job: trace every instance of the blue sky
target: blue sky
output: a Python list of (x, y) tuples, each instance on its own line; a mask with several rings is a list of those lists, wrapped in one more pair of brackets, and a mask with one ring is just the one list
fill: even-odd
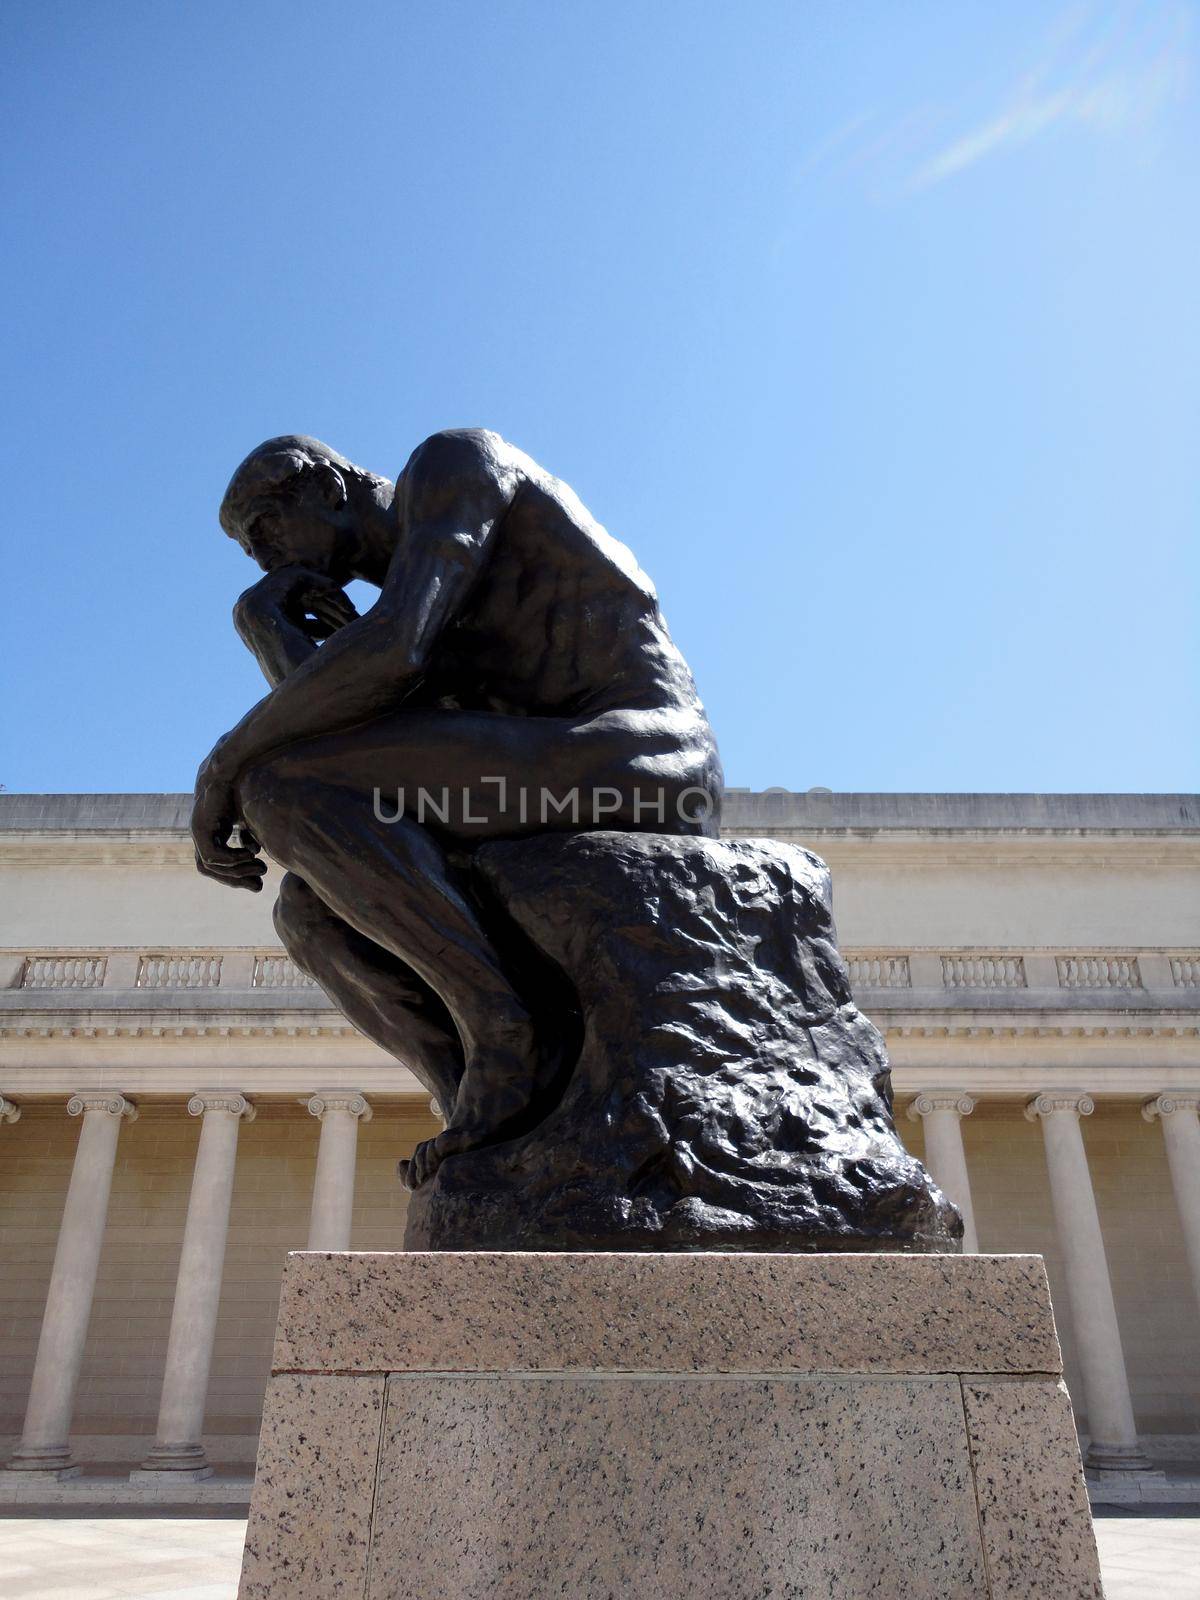
[(731, 784), (889, 790), (1182, 790), (1199, 788), (1196, 517), (1200, 506), (1200, 128), (1196, 5), (676, 3), (224, 3), (184, 6), (9, 1), (0, 102), (3, 251), (7, 639), (0, 780), (10, 790), (187, 789), (207, 748), (262, 691), (228, 613), (255, 571), (218, 529), (215, 510), (232, 467), (264, 436), (308, 431), (388, 476), (437, 427), (488, 424), (565, 478), (652, 574), (716, 725)]

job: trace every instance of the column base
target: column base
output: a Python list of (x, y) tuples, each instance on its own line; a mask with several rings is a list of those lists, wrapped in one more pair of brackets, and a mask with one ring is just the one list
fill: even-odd
[(198, 1444), (167, 1444), (154, 1445), (141, 1465), (130, 1473), (131, 1484), (147, 1487), (167, 1485), (171, 1483), (193, 1483), (206, 1480), (213, 1475), (213, 1468), (208, 1462), (204, 1448)]
[(138, 1487), (168, 1487), (172, 1485), (197, 1483), (211, 1479), (215, 1470), (207, 1465), (201, 1468), (189, 1469), (154, 1469), (140, 1468), (132, 1470), (129, 1475), (130, 1485)]
[(1163, 1475), (1160, 1470), (1156, 1469), (1139, 1445), (1120, 1446), (1093, 1443), (1088, 1446), (1083, 1465), (1087, 1473), (1154, 1474)]
[(9, 1472), (20, 1474), (30, 1480), (65, 1481), (78, 1476), (81, 1468), (72, 1462), (70, 1445), (64, 1444), (48, 1446), (19, 1446), (4, 1469)]

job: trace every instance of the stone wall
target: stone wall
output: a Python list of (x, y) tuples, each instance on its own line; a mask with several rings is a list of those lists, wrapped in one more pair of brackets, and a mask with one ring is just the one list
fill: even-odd
[[(134, 1458), (154, 1427), (198, 1122), (175, 1105), (149, 1103), (122, 1135), (77, 1412), (76, 1435), (93, 1441), (80, 1455)], [(1158, 1128), (1142, 1120), (1136, 1103), (1101, 1103), (1084, 1125), (1139, 1426), (1148, 1434), (1200, 1435), (1200, 1369), (1185, 1257)], [(268, 1376), (282, 1258), (305, 1243), (319, 1126), (303, 1107), (269, 1104), (241, 1132), (206, 1432), (216, 1439), (234, 1438), (224, 1454), (247, 1457)], [(19, 1432), (78, 1125), (56, 1108), (33, 1106), (0, 1136), (0, 1252), (6, 1264), (0, 1320), (6, 1357), (0, 1373), (0, 1436)], [(980, 1102), (962, 1124), (982, 1251), (1045, 1255), (1073, 1394), (1082, 1393), (1072, 1358), (1073, 1338), (1039, 1130), (1024, 1120), (1021, 1101)], [(406, 1196), (395, 1180), (395, 1161), (437, 1128), (418, 1103), (376, 1106), (373, 1120), (360, 1126), (353, 1242), (357, 1250), (395, 1250), (403, 1237)], [(900, 1116), (900, 1131), (914, 1154), (923, 1155), (922, 1125)]]
[[(1194, 1435), (1200, 1449), (1200, 1374), (1196, 1313), (1190, 1290), (1188, 1263), (1159, 1128), (1142, 1119), (1137, 1101), (1101, 1102), (1082, 1125), (1102, 1225), (1136, 1417), (1141, 1431), (1153, 1435)], [(980, 1101), (961, 1125), (982, 1252), (1039, 1254), (1045, 1257), (1069, 1388), (1082, 1432), (1087, 1430), (1071, 1315), (1053, 1217), (1045, 1155), (1039, 1128), (1024, 1120), (1023, 1100)], [(924, 1155), (923, 1127), (902, 1116), (898, 1126), (907, 1145), (918, 1156)]]
[[(283, 1253), (305, 1245), (319, 1124), (298, 1101), (322, 1089), (367, 1097), (375, 1118), (359, 1125), (353, 1248), (398, 1248), (405, 1219), (393, 1163), (435, 1130), (414, 1075), (356, 1033), (316, 988), (296, 984), (270, 925), (273, 894), (232, 895), (195, 874), (184, 796), (0, 796), (0, 1245), (0, 1434), (19, 1431), (80, 1120), (66, 1114), (73, 1093), (117, 1093), (138, 1106), (138, 1121), (122, 1124), (97, 1289), (71, 1434), (79, 1458), (138, 1461), (154, 1431), (182, 1233), (200, 1124), (184, 1107), (204, 1087), (240, 1090), (258, 1114), (239, 1127), (233, 1205), (205, 1430), (216, 1462), (249, 1457), (267, 1370)], [(1199, 1266), (1189, 1274), (1179, 1198), (1171, 1188), (1162, 1121), (1144, 1122), (1139, 1107), (1164, 1092), (1183, 1097), (1171, 1129), (1200, 1149), (1200, 799), (1165, 795), (843, 795), (730, 792), (723, 820), (731, 836), (773, 836), (813, 848), (831, 863), (840, 938), (859, 1004), (887, 1035), (903, 1139), (920, 1155), (924, 1128), (903, 1115), (913, 1096), (973, 1097), (975, 1108), (938, 1136), (961, 1137), (982, 1250), (1046, 1255), (1072, 1391), (1082, 1414), (1083, 1396), (1047, 1174), (1044, 1128), (1025, 1120), (1025, 1103), (1045, 1092), (1094, 1098), (1094, 1113), (1080, 1118), (1139, 1429), (1200, 1456)], [(1200, 1240), (1200, 1207), (1189, 1205), (1189, 1227)]]
[[(76, 1411), (77, 1452), (84, 1458), (135, 1459), (154, 1432), (182, 1233), (200, 1125), (180, 1105), (142, 1104), (137, 1122), (122, 1129), (101, 1263)], [(262, 1105), (254, 1121), (241, 1129), (206, 1428), (214, 1439), (235, 1439), (224, 1454), (244, 1459), (252, 1454), (271, 1357), (280, 1276), (287, 1251), (305, 1247), (319, 1126), (303, 1106)], [(60, 1109), (34, 1106), (0, 1134), (0, 1257), (5, 1263), (0, 1319), (5, 1360), (0, 1366), (0, 1436), (19, 1434), (79, 1124)], [(373, 1120), (360, 1126), (353, 1241), (358, 1250), (400, 1249), (408, 1199), (395, 1177), (395, 1162), (438, 1128), (421, 1103), (376, 1106)]]

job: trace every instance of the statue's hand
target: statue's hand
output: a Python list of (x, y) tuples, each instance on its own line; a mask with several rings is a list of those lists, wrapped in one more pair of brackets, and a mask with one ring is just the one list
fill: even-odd
[(202, 766), (197, 778), (191, 823), (197, 868), (202, 874), (229, 886), (260, 892), (267, 867), (258, 855), (259, 845), (242, 823), (240, 830), (241, 844), (235, 847), (228, 842), (239, 819), (233, 784), (214, 770), (210, 760)]
[(294, 565), (274, 569), (241, 595), (234, 608), (235, 628), (247, 643), (263, 631), (272, 632), (283, 623), (299, 629), (313, 642), (325, 639), (359, 615), (354, 604), (336, 582), (321, 574)]

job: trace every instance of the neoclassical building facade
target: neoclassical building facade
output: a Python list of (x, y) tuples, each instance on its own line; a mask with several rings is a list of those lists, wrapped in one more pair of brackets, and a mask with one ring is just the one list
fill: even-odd
[[(289, 1249), (400, 1249), (406, 1209), (394, 1162), (436, 1129), (435, 1112), (412, 1074), (358, 1035), (288, 960), (271, 929), (271, 897), (229, 893), (195, 874), (183, 795), (0, 796), (0, 1430), (11, 1470), (0, 1474), (0, 1496), (35, 1495), (78, 1468), (154, 1496), (203, 1490), (210, 1467), (245, 1477), (253, 1457), (283, 1259)], [(724, 818), (728, 834), (788, 839), (816, 850), (831, 863), (840, 940), (859, 1003), (888, 1036), (900, 1132), (965, 1212), (968, 1249), (1045, 1255), (1073, 1399), (1093, 1470), (1124, 1475), (1150, 1464), (1200, 1460), (1200, 797), (1155, 795), (800, 794), (730, 790)]]

